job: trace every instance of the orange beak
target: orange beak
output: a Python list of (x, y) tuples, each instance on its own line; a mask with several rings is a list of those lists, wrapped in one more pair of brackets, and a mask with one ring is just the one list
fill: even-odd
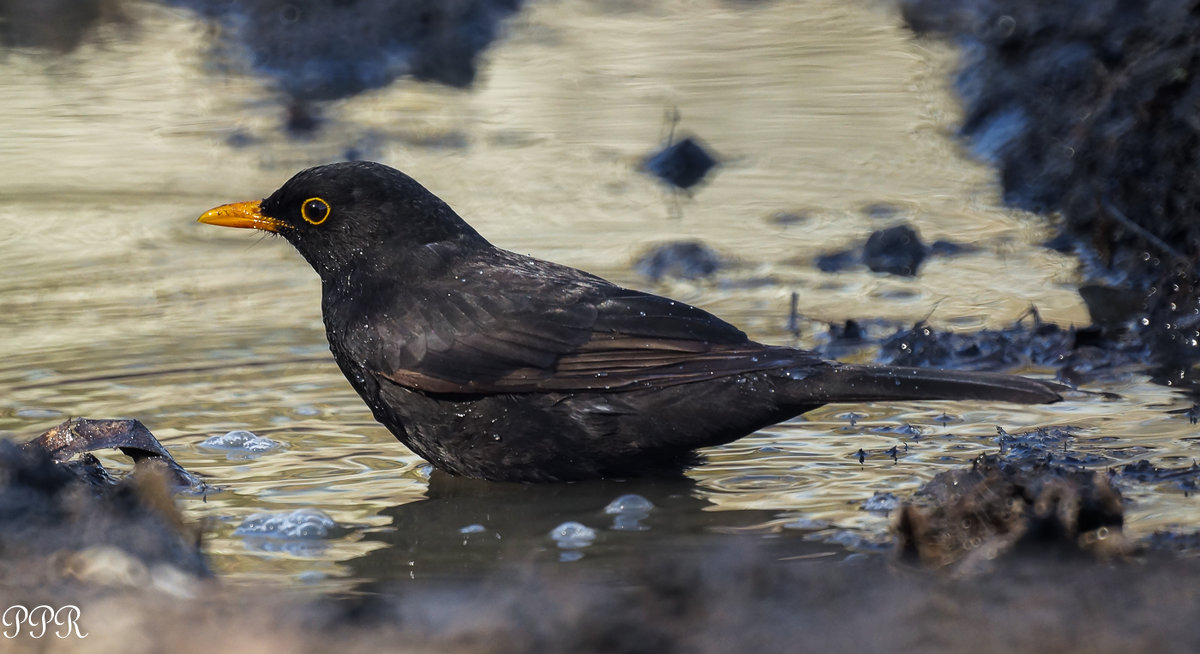
[(198, 220), (202, 223), (235, 228), (249, 228), (272, 232), (278, 232), (283, 228), (287, 227), (287, 223), (262, 215), (260, 201), (246, 201), (222, 205), (210, 210), (202, 215)]

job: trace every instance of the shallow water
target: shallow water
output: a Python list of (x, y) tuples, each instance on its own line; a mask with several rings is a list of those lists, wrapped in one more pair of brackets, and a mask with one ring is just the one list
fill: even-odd
[[(650, 550), (670, 550), (735, 531), (868, 548), (886, 540), (887, 515), (861, 508), (878, 491), (903, 496), (938, 472), (997, 449), (996, 426), (1077, 425), (1072, 451), (1099, 455), (1110, 466), (1146, 457), (1158, 465), (1184, 466), (1196, 456), (1195, 426), (1167, 411), (1190, 404), (1137, 375), (1099, 389), (1122, 394), (1117, 401), (1082, 396), (1048, 407), (983, 406), (948, 403), (827, 407), (708, 453), (709, 463), (689, 473), (690, 483), (606, 483), (540, 488), (464, 483), (434, 475), (375, 422), (328, 357), (320, 320), (317, 276), (282, 240), (198, 225), (194, 218), (215, 204), (265, 196), (300, 167), (342, 158), (351, 148), (410, 172), (500, 246), (588, 269), (618, 282), (674, 296), (712, 310), (763, 341), (811, 346), (823, 335), (820, 321), (879, 316), (960, 329), (1003, 326), (1034, 304), (1043, 318), (1065, 324), (1086, 322), (1069, 257), (1035, 246), (1048, 234), (1040, 218), (1000, 208), (991, 170), (967, 158), (949, 137), (957, 113), (944, 81), (952, 63), (948, 49), (911, 38), (890, 9), (872, 2), (742, 3), (706, 2), (534, 2), (507, 24), (506, 36), (485, 53), (475, 89), (454, 90), (407, 81), (331, 105), (326, 127), (310, 138), (290, 139), (279, 129), (285, 112), (265, 83), (253, 76), (214, 72), (205, 59), (209, 29), (186, 11), (127, 2), (134, 28), (105, 26), (69, 55), (9, 50), (0, 67), (1, 103), (10, 128), (0, 138), (0, 273), (0, 434), (24, 439), (70, 416), (140, 418), (186, 467), (204, 476), (214, 488), (183, 501), (190, 516), (212, 520), (209, 548), (215, 567), (233, 581), (293, 580), (323, 588), (376, 579), (468, 573), (502, 559), (578, 559), (611, 566)], [(821, 274), (811, 261), (902, 218), (913, 221), (928, 242), (942, 238), (979, 245), (979, 254), (928, 261), (918, 278), (902, 279), (861, 271)], [(698, 134), (723, 160), (709, 182), (691, 195), (669, 193), (636, 167), (666, 136), (672, 108), (683, 116), (675, 131)], [(699, 238), (740, 263), (711, 281), (652, 284), (633, 273), (630, 261), (650, 244), (677, 238)], [(1137, 537), (1174, 524), (1192, 530), (1200, 520), (1193, 496), (1167, 486), (1128, 486), (1128, 531)], [(326, 538), (297, 543), (247, 540), (233, 531), (249, 515), (300, 508), (323, 510), (343, 527)], [(238, 428), (272, 439), (283, 446), (250, 457), (199, 447), (202, 440)], [(603, 507), (630, 491), (656, 505), (636, 529), (618, 529)], [(548, 536), (552, 528), (569, 519), (598, 530), (590, 545), (563, 548)], [(787, 330), (788, 299), (795, 290), (808, 321), (798, 339)], [(896, 209), (892, 218), (871, 217), (864, 208), (881, 202)], [(770, 219), (783, 211), (804, 217), (790, 226)]]

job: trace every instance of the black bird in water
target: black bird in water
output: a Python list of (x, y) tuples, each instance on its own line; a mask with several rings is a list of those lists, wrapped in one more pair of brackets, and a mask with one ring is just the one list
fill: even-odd
[(676, 472), (699, 461), (695, 449), (724, 443), (828, 403), (949, 399), (1043, 403), (1061, 400), (1056, 384), (1011, 375), (848, 364), (823, 360), (810, 351), (756, 343), (734, 326), (685, 303), (621, 287), (586, 272), (496, 248), (438, 198), (402, 172), (377, 163), (346, 162), (302, 170), (266, 199), (225, 205), (203, 214), (200, 222), (275, 232), (290, 242), (321, 276), (323, 317), (333, 357), (378, 420), (414, 452), (449, 473), (491, 480), (557, 481)]

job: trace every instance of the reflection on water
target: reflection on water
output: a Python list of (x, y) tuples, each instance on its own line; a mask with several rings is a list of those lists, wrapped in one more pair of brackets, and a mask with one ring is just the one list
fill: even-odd
[[(481, 577), (502, 568), (531, 562), (578, 561), (587, 565), (620, 566), (625, 559), (650, 551), (669, 553), (674, 550), (697, 551), (719, 534), (746, 528), (757, 528), (774, 517), (774, 512), (763, 510), (707, 511), (714, 506), (691, 479), (647, 481), (605, 481), (537, 485), (483, 482), (456, 478), (437, 472), (430, 477), (424, 499), (384, 509), (380, 514), (391, 518), (389, 528), (366, 536), (385, 545), (347, 563), (355, 578), (390, 580), (400, 578)], [(636, 522), (604, 511), (613, 501), (630, 494), (652, 504)], [(552, 538), (552, 531), (567, 523), (574, 523), (595, 534), (573, 541)]]
[[(296, 579), (317, 584), (418, 574), (466, 574), (499, 560), (562, 556), (549, 531), (569, 520), (597, 530), (575, 565), (614, 565), (649, 548), (665, 551), (731, 531), (843, 542), (862, 548), (886, 538), (887, 516), (861, 508), (875, 492), (907, 493), (939, 471), (996, 448), (996, 429), (1067, 423), (1081, 428), (1070, 446), (1116, 465), (1143, 457), (1162, 464), (1194, 457), (1193, 426), (1164, 410), (1185, 406), (1173, 393), (1134, 377), (1108, 387), (1123, 399), (1076, 398), (1045, 408), (940, 403), (828, 407), (707, 453), (710, 461), (685, 482), (524, 487), (462, 483), (435, 475), (374, 422), (326, 353), (316, 277), (285, 243), (274, 239), (199, 228), (194, 217), (217, 203), (263, 197), (301, 167), (361, 153), (404, 169), (445, 199), (495, 243), (703, 305), (767, 342), (813, 344), (821, 325), (806, 322), (798, 340), (787, 329), (789, 297), (798, 291), (800, 312), (821, 320), (879, 316), (967, 328), (1002, 325), (1035, 303), (1044, 319), (1083, 322), (1069, 258), (1031, 245), (1044, 236), (1037, 219), (1000, 209), (989, 170), (965, 160), (947, 135), (955, 112), (942, 88), (948, 57), (909, 37), (892, 13), (873, 3), (597, 3), (578, 1), (528, 4), (481, 60), (480, 76), (471, 90), (451, 90), (405, 80), (328, 106), (325, 129), (298, 141), (283, 134), (284, 110), (261, 80), (218, 73), (207, 64), (207, 28), (186, 13), (139, 1), (121, 5), (134, 30), (101, 28), (62, 57), (18, 49), (5, 52), (0, 103), (11, 128), (0, 138), (0, 273), (0, 434), (29, 437), (68, 416), (137, 417), (154, 431), (184, 466), (207, 477), (213, 491), (184, 501), (190, 515), (212, 519), (214, 566), (235, 580)], [(820, 274), (811, 262), (900, 218), (916, 224), (924, 238), (973, 243), (979, 253), (931, 260), (914, 280), (856, 271)], [(722, 158), (722, 165), (691, 195), (672, 196), (636, 167), (666, 137), (670, 108)], [(677, 238), (699, 239), (738, 263), (712, 281), (651, 283), (636, 276), (629, 263), (646, 245)], [(233, 531), (251, 514), (301, 508), (323, 510), (345, 531), (303, 554), (254, 547)], [(1168, 489), (1131, 486), (1128, 528), (1137, 535), (1197, 519), (1192, 497)], [(632, 491), (655, 504), (641, 531), (613, 530), (604, 505)], [(255, 457), (233, 458), (200, 442), (241, 429), (282, 444)]]

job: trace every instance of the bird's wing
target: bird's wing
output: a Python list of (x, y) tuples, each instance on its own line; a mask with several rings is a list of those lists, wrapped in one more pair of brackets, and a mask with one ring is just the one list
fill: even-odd
[(742, 331), (698, 308), (655, 295), (624, 289), (590, 276), (549, 264), (530, 275), (511, 265), (492, 269), (491, 295), (477, 291), (467, 282), (457, 289), (450, 285), (404, 308), (394, 307), (388, 316), (362, 324), (371, 333), (350, 337), (349, 342), (363, 344), (354, 355), (378, 375), (414, 390), (435, 393), (497, 393), (551, 391), (616, 390), (648, 386), (667, 386), (715, 377), (817, 361), (815, 356), (788, 348), (769, 347), (750, 341)]

